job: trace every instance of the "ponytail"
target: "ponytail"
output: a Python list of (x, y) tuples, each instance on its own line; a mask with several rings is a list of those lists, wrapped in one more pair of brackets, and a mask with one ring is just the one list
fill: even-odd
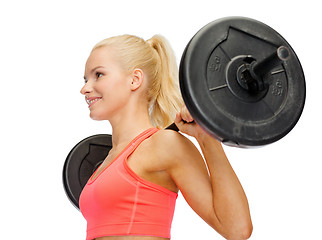
[(141, 38), (131, 35), (122, 35), (103, 40), (94, 46), (93, 50), (106, 46), (113, 46), (118, 52), (118, 58), (124, 70), (129, 73), (136, 68), (142, 69), (148, 77), (148, 86), (147, 95), (148, 107), (151, 121), (154, 126), (160, 128), (164, 128), (168, 126), (174, 121), (175, 115), (183, 105), (183, 101), (179, 90), (178, 69), (174, 53), (168, 42), (164, 37), (157, 35), (146, 41)]
[(150, 86), (149, 94), (152, 98), (150, 109), (150, 114), (153, 125), (163, 128), (168, 126), (174, 121), (175, 115), (180, 109), (182, 107), (183, 103), (179, 88), (178, 73), (178, 68), (176, 63), (176, 59), (173, 51), (167, 40), (163, 37), (159, 35), (155, 35), (150, 39), (147, 42), (156, 52), (159, 56), (159, 63), (156, 68), (156, 75)]

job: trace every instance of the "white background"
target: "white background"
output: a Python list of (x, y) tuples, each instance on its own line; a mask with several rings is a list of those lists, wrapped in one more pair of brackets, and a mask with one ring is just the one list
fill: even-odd
[[(1, 1), (0, 6), (1, 35), (0, 39), (1, 117), (1, 184), (0, 193), (1, 239), (85, 239), (86, 223), (81, 214), (71, 205), (64, 192), (62, 181), (62, 169), (67, 154), (75, 144), (85, 137), (99, 133), (112, 133), (108, 122), (95, 122), (88, 117), (88, 109), (79, 91), (82, 86), (85, 61), (93, 45), (106, 37), (126, 33), (138, 35), (146, 39), (157, 33), (166, 36), (177, 54), (178, 63), (184, 48), (190, 39), (201, 27), (218, 18), (229, 16), (246, 16), (262, 21), (277, 30), (291, 45), (300, 59), (306, 76), (307, 92), (306, 104), (302, 117), (292, 132), (278, 142), (263, 148), (247, 150), (225, 147), (226, 152), (248, 196), (254, 228), (252, 239), (268, 240), (291, 239), (321, 239), (322, 203), (321, 147), (320, 143), (321, 127), (321, 44), (321, 8), (316, 1), (228, 1), (206, 1), (202, 0), (186, 1), (107, 1), (73, 1), (63, 0), (49, 1)], [(199, 218), (179, 195), (172, 231), (172, 240), (209, 239), (223, 239)]]

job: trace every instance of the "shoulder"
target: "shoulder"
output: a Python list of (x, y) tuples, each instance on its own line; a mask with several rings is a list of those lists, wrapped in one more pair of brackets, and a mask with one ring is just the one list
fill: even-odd
[(187, 161), (192, 158), (199, 157), (200, 153), (192, 141), (187, 137), (178, 132), (171, 130), (160, 130), (154, 134), (151, 140), (152, 141), (153, 149), (156, 155), (172, 165), (176, 162), (182, 165), (182, 161)]
[(162, 148), (170, 149), (174, 147), (179, 148), (178, 151), (183, 150), (180, 148), (186, 148), (184, 147), (192, 146), (193, 144), (189, 139), (182, 134), (178, 132), (171, 130), (159, 130), (158, 132), (153, 135), (153, 143), (159, 147)]

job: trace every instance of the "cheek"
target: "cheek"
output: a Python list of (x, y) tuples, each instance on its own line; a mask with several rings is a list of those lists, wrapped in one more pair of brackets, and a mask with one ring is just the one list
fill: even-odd
[(99, 96), (103, 97), (109, 89), (110, 87), (108, 83), (106, 82), (108, 81), (100, 81), (96, 82), (94, 89), (96, 93), (97, 92)]
[(123, 101), (121, 100), (128, 97), (130, 92), (128, 88), (127, 88), (124, 80), (118, 78), (114, 80), (116, 81), (111, 81), (107, 83), (102, 84), (102, 89), (104, 89), (103, 93), (103, 97), (107, 98), (112, 101)]
[(92, 108), (90, 113), (90, 117), (95, 120), (106, 120), (114, 114), (121, 109), (128, 103), (130, 90), (126, 88), (126, 85), (119, 80), (114, 82), (110, 81), (111, 82), (97, 82), (96, 87), (95, 85), (95, 90), (102, 98), (99, 103)]
[(127, 93), (124, 80), (115, 78), (117, 79), (111, 78), (113, 79), (104, 79), (103, 81), (99, 81), (96, 83), (95, 90), (101, 96), (106, 98), (110, 98), (111, 96), (115, 96), (115, 97), (126, 94)]

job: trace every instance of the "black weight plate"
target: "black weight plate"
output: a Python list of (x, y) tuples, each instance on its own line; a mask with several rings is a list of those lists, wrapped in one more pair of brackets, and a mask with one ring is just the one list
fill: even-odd
[(72, 150), (69, 153), (65, 161), (63, 169), (63, 183), (65, 191), (68, 197), (74, 206), (79, 209), (79, 198), (82, 191), (88, 180), (94, 172), (104, 160), (112, 147), (112, 136), (108, 134), (100, 134), (98, 135), (94, 135), (84, 139), (74, 146)]
[[(180, 65), (180, 87), (184, 101), (189, 111), (198, 124), (215, 137), (226, 144), (241, 147), (250, 147), (264, 145), (275, 142), (286, 135), (295, 125), (300, 117), (304, 106), (306, 90), (304, 74), (300, 63), (294, 51), (282, 36), (270, 27), (256, 20), (242, 17), (230, 17), (214, 21), (202, 28), (190, 41), (183, 54)], [(236, 80), (236, 71), (240, 60), (249, 57), (261, 61), (281, 46), (288, 47), (291, 57), (262, 77), (270, 86), (264, 91), (257, 94), (250, 94), (239, 86)]]

